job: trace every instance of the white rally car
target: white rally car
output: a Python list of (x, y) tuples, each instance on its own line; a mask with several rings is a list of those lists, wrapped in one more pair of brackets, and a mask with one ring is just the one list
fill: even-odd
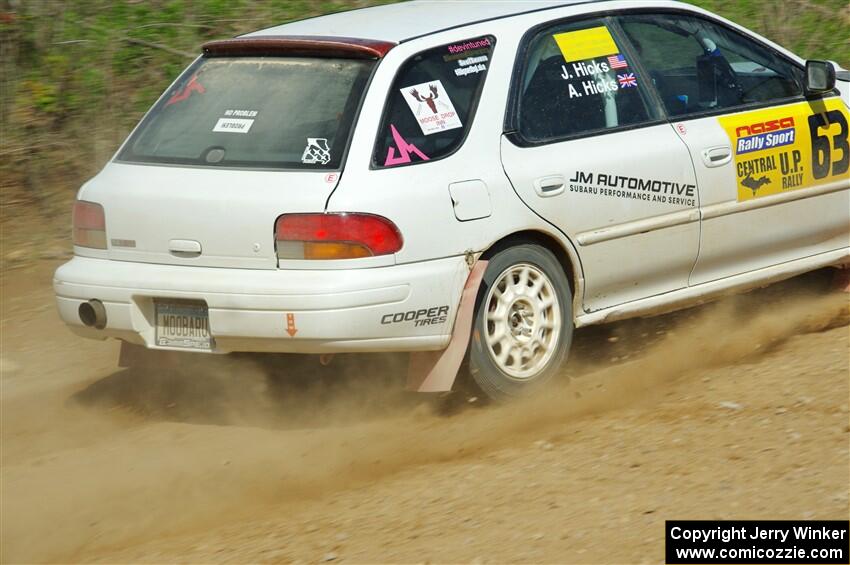
[(805, 61), (764, 38), (702, 9), (671, 1), (541, 1), (403, 2), (309, 19), (211, 43), (161, 97), (102, 171), (80, 189), (73, 213), (74, 258), (56, 271), (54, 283), (60, 316), (77, 334), (92, 338), (119, 338), (127, 352), (144, 348), (200, 352), (411, 352), (409, 387), (422, 391), (449, 391), (466, 355), (473, 380), (487, 395), (499, 399), (524, 394), (553, 377), (567, 356), (574, 327), (676, 309), (729, 291), (750, 288), (822, 267), (846, 264), (850, 255), (850, 147), (848, 143), (849, 74), (830, 61)]

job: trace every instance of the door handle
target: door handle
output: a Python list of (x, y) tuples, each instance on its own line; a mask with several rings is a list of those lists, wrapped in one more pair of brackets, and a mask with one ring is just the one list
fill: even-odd
[(553, 175), (536, 179), (533, 184), (536, 193), (542, 197), (550, 197), (555, 196), (564, 192), (566, 180), (562, 175)]
[(193, 240), (173, 239), (169, 241), (169, 249), (170, 253), (178, 257), (189, 258), (199, 256), (202, 251), (201, 244), (198, 242)]
[(705, 148), (702, 152), (702, 158), (705, 165), (710, 168), (723, 166), (730, 162), (732, 158), (732, 151), (731, 147), (727, 145)]

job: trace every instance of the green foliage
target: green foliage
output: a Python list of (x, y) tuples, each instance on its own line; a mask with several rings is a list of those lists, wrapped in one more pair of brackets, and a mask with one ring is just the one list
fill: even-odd
[(55, 113), (58, 106), (58, 88), (54, 85), (36, 80), (24, 81), (25, 93), (30, 100), (32, 105), (38, 110), (46, 114)]
[(162, 91), (199, 52), (202, 44), (208, 40), (229, 37), (268, 26), (332, 11), (381, 3), (388, 0), (272, 0), (260, 3), (247, 0), (26, 0), (0, 4), (0, 144), (0, 188), (4, 202), (33, 202), (49, 213), (56, 195), (63, 205), (85, 178), (95, 174)]
[(845, 0), (688, 0), (692, 4), (707, 9), (748, 28), (789, 49), (802, 57), (813, 59), (829, 59), (837, 61), (845, 68), (850, 67), (850, 4)]

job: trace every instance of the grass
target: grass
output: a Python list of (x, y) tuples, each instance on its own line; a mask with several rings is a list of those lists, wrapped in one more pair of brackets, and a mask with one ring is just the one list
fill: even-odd
[(828, 59), (837, 61), (845, 68), (850, 67), (850, 4), (845, 0), (693, 0), (689, 3), (705, 8), (748, 28), (789, 49), (802, 57), (813, 59)]
[[(163, 0), (0, 0), (0, 203), (2, 242), (6, 250), (28, 239), (15, 232), (16, 221), (23, 216), (51, 225), (67, 221), (68, 205), (78, 187), (101, 168), (140, 117), (207, 40), (226, 37), (304, 17), (384, 2), (388, 0)], [(805, 57), (834, 59), (850, 67), (850, 5), (844, 0), (698, 0), (693, 2), (765, 35)]]

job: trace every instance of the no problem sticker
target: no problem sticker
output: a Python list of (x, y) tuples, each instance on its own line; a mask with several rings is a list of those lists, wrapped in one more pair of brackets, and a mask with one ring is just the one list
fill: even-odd
[(214, 132), (248, 133), (250, 130), (255, 120), (254, 119), (258, 114), (258, 110), (249, 110), (229, 109), (224, 112), (225, 117), (219, 119), (213, 129)]

